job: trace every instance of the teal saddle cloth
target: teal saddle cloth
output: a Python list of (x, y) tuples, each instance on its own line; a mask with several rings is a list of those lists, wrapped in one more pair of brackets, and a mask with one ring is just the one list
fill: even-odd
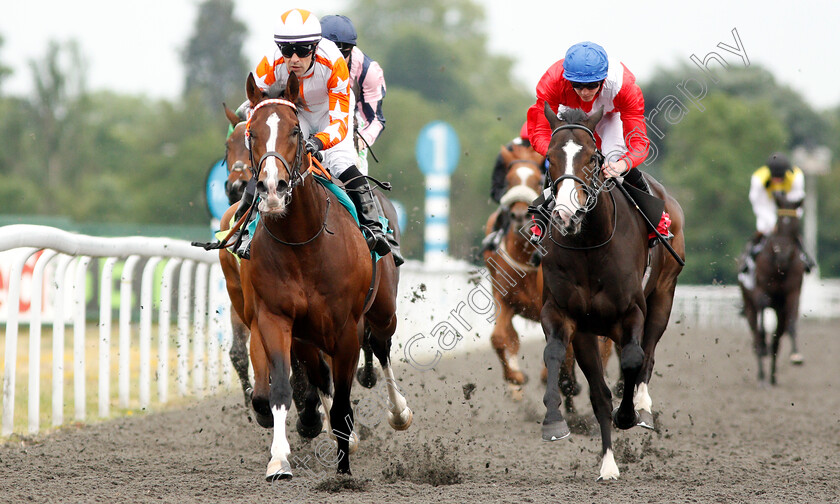
[[(353, 217), (358, 227), (359, 223), (359, 218), (355, 206), (345, 191), (340, 187), (331, 181), (313, 173), (315, 180), (331, 192)], [(247, 229), (248, 233), (253, 237), (256, 230), (257, 224), (260, 219), (259, 213), (257, 211), (257, 217), (248, 224)], [(388, 226), (389, 220), (380, 214), (379, 219), (383, 229), (387, 230), (388, 233), (393, 233), (393, 230)], [(372, 252), (375, 256), (377, 262), (381, 256)]]

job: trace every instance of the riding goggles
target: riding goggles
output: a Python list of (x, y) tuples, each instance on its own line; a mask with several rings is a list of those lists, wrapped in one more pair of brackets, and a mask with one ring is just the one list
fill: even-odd
[(571, 82), (572, 87), (575, 89), (584, 89), (591, 90), (599, 88), (603, 81), (597, 81), (595, 82), (582, 83), (580, 82)]
[(350, 57), (349, 56), (354, 46), (353, 44), (338, 42), (335, 44), (342, 54), (344, 58)]
[(302, 58), (309, 56), (315, 50), (316, 44), (299, 44), (277, 43), (282, 55), (286, 58), (291, 58), (295, 54)]

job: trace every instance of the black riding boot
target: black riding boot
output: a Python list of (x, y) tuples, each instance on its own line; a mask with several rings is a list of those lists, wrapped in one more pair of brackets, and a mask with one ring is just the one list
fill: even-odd
[[(346, 191), (356, 208), (361, 226), (366, 227), (370, 234), (365, 236), (370, 250), (374, 251), (381, 256), (386, 255), (392, 251), (388, 241), (383, 231), (379, 217), (381, 210), (375, 197), (367, 181), (356, 166), (351, 166), (338, 177), (345, 185)], [(394, 255), (395, 263), (398, 259)]]
[(482, 245), (481, 254), (485, 251), (495, 251), (501, 243), (501, 241), (509, 226), (510, 222), (510, 218), (509, 209), (504, 206), (500, 206), (492, 230), (482, 241)]
[(806, 273), (810, 273), (815, 266), (816, 268), (816, 263), (808, 253), (805, 248), (801, 241), (801, 237), (797, 236), (796, 241), (797, 245), (800, 250), (800, 258), (804, 264), (805, 270)]
[[(234, 253), (243, 259), (250, 259), (250, 245), (252, 237), (248, 230), (248, 225), (257, 217), (257, 212), (252, 212), (247, 221), (243, 223), (240, 229), (237, 233), (236, 240), (234, 247)], [(241, 218), (244, 213), (248, 212), (254, 201), (256, 188), (256, 178), (252, 177), (247, 183), (238, 207), (233, 218), (237, 221)]]
[(631, 169), (624, 174), (624, 181), (628, 182), (636, 188), (649, 194), (653, 195), (653, 194), (647, 182), (642, 173), (638, 168), (634, 169)]

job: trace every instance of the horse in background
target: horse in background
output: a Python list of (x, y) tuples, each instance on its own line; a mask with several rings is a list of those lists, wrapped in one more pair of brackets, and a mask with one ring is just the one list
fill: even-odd
[[(638, 425), (653, 429), (652, 401), (647, 388), (653, 371), (655, 349), (669, 321), (676, 284), (682, 265), (661, 246), (648, 248), (648, 224), (616, 184), (621, 181), (606, 180), (601, 170), (604, 158), (597, 146), (593, 131), (603, 115), (603, 108), (590, 116), (578, 109), (566, 110), (560, 118), (546, 105), (544, 112), (553, 130), (547, 154), (555, 207), (542, 243), (546, 250), (542, 260), (543, 284), (541, 322), (547, 343), (544, 354), (548, 377), (544, 399), (546, 413), (542, 429), (542, 439), (552, 441), (567, 437), (571, 433), (560, 409), (559, 373), (569, 348), (573, 348), (576, 360), (588, 381), (592, 406), (600, 428), (602, 447), (599, 479), (617, 479), (619, 474), (611, 444), (611, 423), (623, 430)], [(624, 390), (618, 409), (612, 411), (612, 394), (604, 379), (604, 369), (598, 345), (599, 334), (609, 337), (617, 347), (624, 380)], [(663, 199), (672, 219), (673, 249), (684, 263), (683, 213), (678, 203), (651, 176), (645, 176), (656, 197)]]
[[(500, 155), (507, 168), (505, 183), (506, 190), (500, 201), (502, 207), (489, 216), (485, 229), (485, 235), (492, 233), (497, 219), (502, 218), (506, 223), (502, 240), (496, 250), (486, 250), (483, 255), (490, 278), (494, 297), (499, 308), (491, 336), (491, 343), (501, 363), (503, 375), (512, 398), (517, 401), (522, 399), (522, 387), (529, 379), (519, 368), (520, 337), (513, 325), (513, 316), (519, 316), (535, 322), (539, 322), (543, 284), (542, 270), (531, 264), (531, 258), (537, 250), (529, 241), (526, 234), (530, 221), (528, 206), (542, 192), (544, 175), (541, 167), (545, 158), (529, 146), (513, 144), (511, 148), (501, 147)], [(572, 398), (582, 390), (575, 376), (574, 353), (569, 351), (560, 374), (560, 387), (565, 399), (564, 403), (567, 413), (576, 414)], [(603, 344), (605, 366), (613, 344), (608, 339)], [(541, 374), (542, 383), (546, 381), (546, 371), (544, 367)], [(506, 211), (508, 216), (499, 216), (500, 211)]]
[(237, 204), (241, 199), (248, 181), (252, 178), (253, 174), (249, 152), (245, 140), (246, 118), (239, 117), (235, 112), (223, 104), (225, 114), (233, 129), (226, 141), (225, 161), (228, 172), (228, 177), (225, 184), (225, 191), (230, 205)]
[[(352, 216), (336, 204), (325, 187), (309, 176), (304, 156), (303, 135), (297, 118), (298, 80), (293, 74), (278, 99), (260, 90), (250, 74), (245, 89), (253, 111), (247, 126), (252, 158), (259, 161), (256, 165), (259, 220), (251, 245), (251, 260), (241, 261), (240, 270), (245, 322), (251, 330), (250, 356), (254, 371), (253, 408), (261, 425), (274, 425), (271, 457), (266, 472), (266, 480), (291, 478), (290, 449), (284, 426), (293, 395), (289, 378), (292, 354), (300, 361), (315, 395), (327, 412), (327, 429), (337, 440), (337, 472), (350, 474), (349, 456), (359, 440), (354, 430), (350, 393), (366, 329), (372, 350), (381, 363), (389, 395), (389, 424), (398, 431), (409, 427), (413, 416), (397, 386), (390, 363), (391, 338), (396, 328), (396, 266), (390, 254), (373, 263), (366, 241)], [(320, 431), (321, 418), (316, 410), (318, 402), (308, 395), (298, 420)]]
[[(799, 239), (800, 225), (798, 210), (803, 201), (789, 202), (781, 191), (773, 195), (777, 208), (777, 221), (773, 232), (765, 239), (765, 243), (755, 258), (754, 286), (749, 286), (745, 278), (739, 277), (744, 306), (744, 312), (753, 336), (753, 348), (758, 360), (758, 379), (761, 384), (766, 381), (764, 358), (770, 355), (769, 381), (770, 385), (776, 385), (777, 358), (781, 339), (786, 332), (790, 335), (792, 345), (790, 359), (793, 364), (803, 364), (803, 356), (798, 352), (797, 337), (797, 327), (800, 297), (805, 266), (800, 257), (801, 252)], [(768, 307), (776, 313), (777, 325), (772, 337), (769, 352), (767, 347), (764, 314)]]

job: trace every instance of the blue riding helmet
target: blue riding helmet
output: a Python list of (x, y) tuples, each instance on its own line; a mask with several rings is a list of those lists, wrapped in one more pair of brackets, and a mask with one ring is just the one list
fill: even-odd
[(606, 79), (608, 72), (608, 60), (606, 51), (599, 45), (589, 41), (576, 44), (570, 47), (567, 52), (563, 63), (564, 75), (567, 81), (585, 83), (596, 82)]
[(321, 24), (322, 36), (336, 43), (350, 44), (354, 46), (357, 45), (357, 33), (351, 21), (346, 16), (340, 15), (328, 15), (321, 18), (320, 22)]

